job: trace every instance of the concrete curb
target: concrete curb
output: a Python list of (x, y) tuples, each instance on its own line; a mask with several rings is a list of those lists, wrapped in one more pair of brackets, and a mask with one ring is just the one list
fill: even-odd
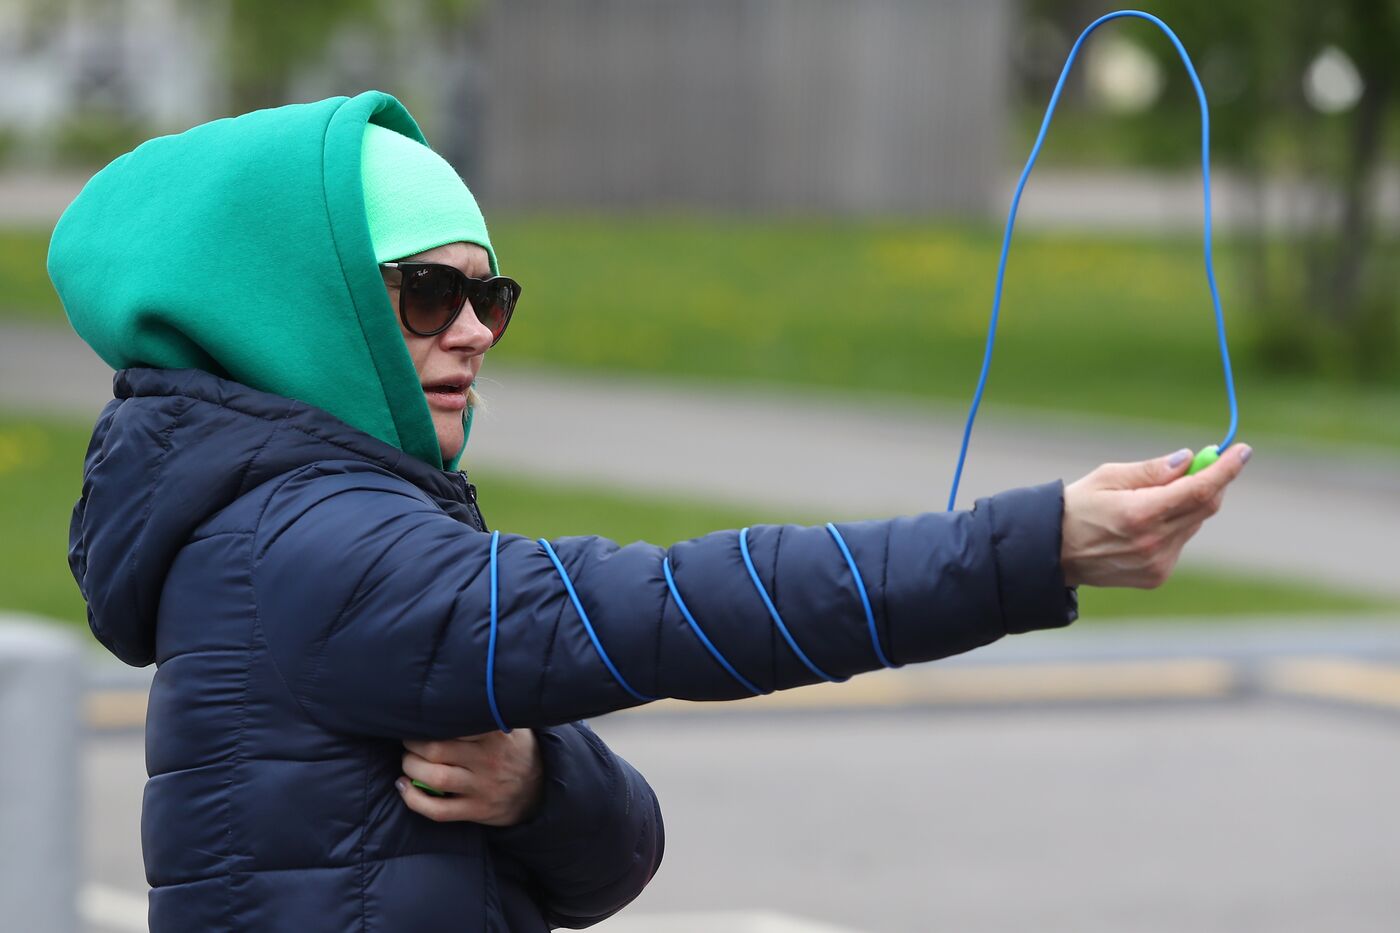
[[(934, 663), (866, 674), (842, 684), (823, 683), (736, 702), (693, 702), (665, 700), (619, 714), (629, 716), (823, 712), (880, 709), (935, 709), (956, 710), (1063, 705), (1221, 701), (1253, 696), (1293, 698), (1400, 713), (1400, 621), (1384, 616), (1304, 626), (1284, 621), (1209, 625), (1194, 621), (1104, 628), (1091, 625), (1006, 639), (980, 650)], [(84, 710), (89, 730), (101, 732), (141, 729), (153, 669), (133, 670), (112, 662), (90, 664)]]

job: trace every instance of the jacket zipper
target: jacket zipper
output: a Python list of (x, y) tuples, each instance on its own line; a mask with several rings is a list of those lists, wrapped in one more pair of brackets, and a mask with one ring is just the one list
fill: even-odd
[(469, 513), (477, 529), (483, 532), (488, 530), (478, 505), (476, 486), (469, 482), (465, 473), (457, 473), (464, 490)]

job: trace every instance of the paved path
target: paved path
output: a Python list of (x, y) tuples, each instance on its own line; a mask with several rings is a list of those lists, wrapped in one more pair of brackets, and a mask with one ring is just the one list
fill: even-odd
[[(750, 392), (731, 387), (693, 386), (635, 379), (565, 376), (549, 371), (488, 365), (481, 386), (490, 406), (474, 428), (467, 464), (520, 475), (722, 500), (808, 515), (814, 519), (871, 517), (943, 508), (961, 429), (962, 412), (891, 402), (828, 398), (817, 392)], [(1187, 550), (1188, 562), (1283, 575), (1400, 596), (1396, 538), (1400, 528), (1400, 458), (1338, 461), (1256, 445), (1258, 454), (1221, 513)], [(1000, 489), (1081, 475), (1102, 461), (1142, 458), (1213, 441), (1144, 427), (1094, 424), (1044, 416), (1007, 416), (991, 405), (978, 425), (960, 504)], [(110, 394), (110, 370), (66, 330), (0, 327), (0, 406), (47, 410), (90, 420)]]
[[(1318, 619), (1306, 624), (1077, 627), (1010, 638), (969, 655), (741, 703), (656, 705), (594, 722), (609, 743), (644, 772), (664, 803), (669, 841), (664, 870), (636, 904), (598, 929), (607, 933), (919, 933), (931, 929), (1018, 933), (1029, 929), (1082, 933), (1391, 930), (1400, 899), (1393, 880), (1400, 863), (1400, 813), (1390, 803), (1400, 750), (1400, 628), (1392, 622)], [(123, 722), (93, 721), (84, 756), (85, 834), (82, 909), (86, 933), (144, 931), (146, 889), (139, 855), (139, 807), (145, 775), (140, 714)], [(94, 666), (89, 711), (122, 689), (143, 701), (146, 671)]]
[[(669, 838), (665, 864), (651, 887), (606, 930), (618, 933), (789, 933), (973, 931), (980, 933), (1251, 933), (1378, 932), (1394, 930), (1400, 910), (1400, 808), (1394, 807), (1394, 776), (1400, 769), (1400, 730), (1392, 717), (1244, 697), (1233, 702), (1005, 710), (1001, 712), (857, 711), (828, 715), (720, 713), (696, 718), (646, 714), (607, 717), (595, 724), (609, 743), (645, 773), (663, 802)], [(145, 891), (136, 821), (144, 777), (140, 733), (99, 736), (89, 743), (86, 761), (88, 933), (140, 931)]]
[[(1030, 182), (1018, 213), (1019, 229), (1109, 231), (1176, 231), (1191, 233), (1201, 230), (1202, 201), (1199, 172), (1188, 167), (1174, 173), (1111, 169), (1063, 169), (1040, 168)], [(1252, 180), (1242, 179), (1227, 170), (1217, 169), (1212, 181), (1214, 222), (1218, 231), (1253, 229), (1261, 225), (1272, 231), (1295, 231), (1306, 228), (1317, 217), (1319, 204), (1336, 206), (1335, 192), (1295, 181), (1271, 181), (1258, 191)], [(0, 223), (52, 224), (86, 181), (82, 174), (0, 173)], [(1373, 196), (1378, 223), (1385, 230), (1400, 229), (1400, 172), (1392, 168), (1381, 171)], [(994, 223), (1002, 223), (1020, 170), (1019, 163), (1004, 175), (994, 203), (987, 205), (986, 218)]]
[[(664, 869), (635, 905), (598, 929), (611, 933), (919, 933), (929, 929), (1064, 933), (1390, 931), (1400, 907), (1400, 811), (1391, 805), (1400, 749), (1400, 630), (1393, 622), (1318, 619), (1307, 625), (1087, 626), (1015, 637), (957, 658), (736, 704), (656, 704), (594, 721), (599, 732), (646, 775), (664, 804), (669, 844)], [(143, 931), (146, 886), (140, 862), (138, 817), (145, 775), (140, 717), (115, 726), (95, 722), (85, 747), (85, 856), (82, 906), (86, 933)], [(150, 674), (103, 666), (93, 670), (96, 685), (132, 684)]]

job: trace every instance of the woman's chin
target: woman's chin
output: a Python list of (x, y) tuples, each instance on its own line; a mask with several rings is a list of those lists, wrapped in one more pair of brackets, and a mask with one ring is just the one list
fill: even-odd
[(443, 424), (435, 416), (435, 426), (444, 464), (450, 463), (460, 450), (463, 443), (463, 429), (459, 414), (457, 418), (452, 424)]

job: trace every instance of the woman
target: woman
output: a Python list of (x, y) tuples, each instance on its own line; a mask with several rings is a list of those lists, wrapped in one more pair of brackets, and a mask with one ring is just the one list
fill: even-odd
[[(660, 548), (581, 537), (541, 542), (485, 531), (472, 486), (456, 468), (470, 428), (473, 378), (508, 322), (518, 288), (496, 277), (497, 260), (475, 202), (393, 97), (371, 93), (247, 114), (146, 143), (99, 173), (60, 220), (50, 249), (50, 273), (76, 330), (119, 372), (88, 454), (69, 555), (98, 638), (128, 664), (158, 664), (151, 692), (143, 828), (153, 930), (528, 930), (587, 925), (630, 901), (653, 874), (662, 849), (659, 812), (647, 785), (576, 720), (660, 698), (730, 699), (968, 650), (1011, 632), (1066, 625), (1075, 618), (1075, 584), (1156, 585), (1244, 463), (1238, 455), (1188, 479), (1184, 456), (1103, 468), (1064, 490), (1058, 483), (984, 499), (973, 511), (814, 528), (756, 527)], [(406, 777), (463, 796), (436, 799), (409, 785)]]

